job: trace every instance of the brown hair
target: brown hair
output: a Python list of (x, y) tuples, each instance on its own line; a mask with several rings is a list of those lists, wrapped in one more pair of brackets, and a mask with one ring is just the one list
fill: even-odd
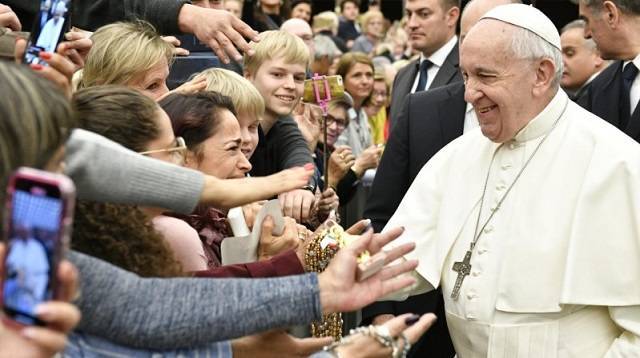
[(183, 138), (189, 150), (197, 155), (198, 161), (202, 158), (201, 147), (202, 143), (214, 134), (220, 123), (218, 111), (222, 109), (227, 109), (235, 115), (236, 113), (231, 98), (212, 91), (204, 91), (190, 94), (184, 93), (175, 93), (166, 97), (159, 102), (160, 106), (165, 110), (171, 120), (174, 134)]
[(80, 127), (104, 136), (134, 151), (140, 152), (147, 149), (147, 144), (158, 137), (159, 133), (155, 119), (156, 115), (160, 109), (154, 101), (135, 90), (120, 86), (110, 85), (86, 88), (75, 93), (72, 99), (72, 104), (76, 119)]
[(350, 52), (341, 56), (339, 61), (337, 65), (336, 73), (341, 76), (345, 79), (348, 72), (358, 63), (369, 65), (374, 72), (374, 68), (372, 60), (365, 54), (360, 52)]
[(79, 200), (76, 205), (72, 241), (73, 249), (104, 260), (124, 269), (144, 277), (174, 277), (186, 275), (181, 266), (166, 243), (162, 235), (155, 230), (147, 215), (134, 206), (92, 202)]

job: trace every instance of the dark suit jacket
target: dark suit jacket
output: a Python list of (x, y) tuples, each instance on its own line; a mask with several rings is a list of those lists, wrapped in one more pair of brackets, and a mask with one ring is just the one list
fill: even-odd
[(623, 61), (616, 61), (610, 65), (599, 75), (593, 80), (588, 90), (586, 95), (578, 99), (578, 103), (586, 109), (607, 121), (640, 143), (640, 105), (636, 108), (627, 125), (623, 126), (620, 120), (620, 105)]
[[(451, 141), (463, 134), (466, 105), (464, 98), (464, 84), (459, 82), (436, 89), (408, 95), (389, 138), (374, 180), (363, 217), (371, 219), (375, 232), (381, 231), (397, 208), (409, 187), (425, 163), (437, 152)], [(455, 354), (447, 329), (441, 292), (437, 290), (421, 295), (413, 296), (403, 302), (379, 302), (363, 309), (363, 322), (368, 322), (379, 314), (390, 313), (397, 315), (409, 312), (420, 314), (433, 311), (440, 319), (414, 347), (411, 353), (413, 357), (451, 357)]]
[[(390, 113), (391, 125), (393, 126), (404, 102), (406, 95), (410, 93), (419, 69), (419, 59), (411, 62), (399, 71), (396, 76), (393, 83), (392, 95), (390, 109)], [(459, 70), (459, 53), (458, 44), (456, 44), (448, 55), (432, 82), (429, 89), (433, 89), (439, 87), (452, 83), (462, 81), (462, 77)]]

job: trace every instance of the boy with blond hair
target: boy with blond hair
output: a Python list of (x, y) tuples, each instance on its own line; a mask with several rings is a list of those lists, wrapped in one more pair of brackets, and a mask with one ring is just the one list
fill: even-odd
[[(265, 31), (259, 35), (261, 41), (249, 44), (254, 52), (254, 56), (244, 56), (244, 77), (250, 81), (262, 96), (265, 106), (265, 111), (258, 130), (259, 143), (251, 159), (252, 169), (251, 174), (263, 176), (287, 168), (313, 163), (312, 156), (307, 144), (291, 114), (302, 96), (306, 73), (310, 59), (309, 49), (301, 39), (284, 31)], [(279, 195), (284, 215), (292, 217), (300, 223), (308, 221), (315, 201), (315, 189), (318, 178), (314, 177), (306, 187)]]

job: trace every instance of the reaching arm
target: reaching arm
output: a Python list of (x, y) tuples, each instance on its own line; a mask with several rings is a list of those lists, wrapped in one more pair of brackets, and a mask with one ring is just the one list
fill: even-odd
[(69, 256), (81, 273), (81, 294), (76, 304), (84, 314), (79, 329), (90, 334), (94, 334), (124, 345), (154, 349), (170, 349), (196, 346), (262, 331), (270, 328), (304, 324), (320, 317), (320, 304), (317, 275), (311, 274), (271, 279), (214, 279), (202, 278), (152, 279), (139, 277), (100, 260), (72, 251)]

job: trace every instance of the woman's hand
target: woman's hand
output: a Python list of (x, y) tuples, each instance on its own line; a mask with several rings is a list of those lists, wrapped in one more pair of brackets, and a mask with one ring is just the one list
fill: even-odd
[[(436, 316), (430, 313), (422, 316), (407, 314), (402, 315), (392, 319), (381, 326), (388, 330), (390, 338), (395, 342), (398, 351), (402, 352), (407, 342), (411, 345), (415, 343), (431, 326), (436, 320)], [(341, 357), (364, 358), (389, 358), (393, 353), (392, 348), (387, 347), (382, 344), (374, 337), (360, 333), (344, 337), (343, 342), (334, 349)]]
[[(300, 230), (299, 225), (296, 224), (295, 220), (289, 217), (284, 217), (284, 230), (281, 236), (277, 236), (273, 234), (274, 224), (273, 220), (271, 216), (267, 216), (262, 223), (262, 227), (258, 250), (258, 260), (265, 260), (285, 251), (292, 249), (296, 250), (301, 242), (302, 234), (299, 234)], [(305, 230), (307, 228), (301, 227)]]
[[(43, 77), (51, 81), (59, 87), (65, 94), (70, 99), (72, 92), (71, 80), (74, 73), (75, 73), (76, 67), (72, 61), (66, 57), (58, 53), (44, 52), (44, 51), (39, 54), (40, 59), (48, 64), (48, 66), (44, 66), (39, 64), (30, 64), (31, 69)], [(26, 48), (27, 41), (23, 39), (18, 39), (16, 42), (15, 52), (14, 53), (16, 62), (21, 64)]]
[(355, 163), (355, 158), (350, 147), (345, 145), (337, 146), (331, 154), (329, 161), (329, 166), (328, 183), (330, 187), (336, 188), (340, 181)]
[(176, 56), (189, 56), (189, 51), (185, 49), (180, 47), (181, 43), (177, 37), (173, 36), (162, 36), (162, 40), (173, 46), (173, 55)]
[(255, 219), (262, 208), (267, 201), (261, 201), (255, 202), (242, 206), (242, 209), (245, 221), (249, 230), (252, 230)]
[(66, 56), (73, 62), (76, 67), (74, 72), (84, 67), (88, 54), (93, 44), (93, 42), (88, 34), (84, 32), (76, 31), (72, 31), (65, 34), (66, 41), (63, 42), (58, 45), (57, 52), (62, 55)]
[[(12, 328), (7, 327), (4, 323), (0, 323), (0, 357), (50, 357), (63, 350), (66, 344), (67, 334), (76, 326), (80, 319), (80, 312), (75, 306), (69, 303), (75, 298), (77, 292), (78, 274), (74, 266), (67, 261), (62, 261), (58, 267), (59, 301), (51, 301), (40, 304), (36, 308), (37, 317), (46, 323), (47, 327), (30, 326), (17, 331)], [(5, 248), (4, 244), (0, 244), (0, 262), (4, 262)]]
[(158, 102), (165, 98), (171, 94), (176, 93), (191, 94), (199, 92), (205, 90), (207, 85), (206, 78), (204, 77), (198, 77), (184, 83), (178, 87), (174, 89), (159, 97), (156, 101)]
[(391, 264), (397, 259), (402, 257), (415, 249), (415, 243), (406, 243), (396, 247), (386, 253), (385, 266), (375, 274), (362, 281), (356, 281), (357, 265), (357, 257), (365, 251), (369, 251), (372, 256), (387, 244), (400, 236), (404, 229), (400, 228), (396, 228), (374, 236), (370, 230), (347, 246), (340, 249), (325, 271), (318, 275), (322, 312), (326, 313), (341, 312), (350, 312), (361, 308), (390, 293), (411, 285), (415, 282), (414, 278), (402, 274), (410, 272), (417, 267), (417, 260), (407, 260), (395, 265)]
[(363, 151), (358, 157), (355, 161), (353, 168), (358, 177), (361, 177), (367, 169), (377, 168), (381, 156), (383, 148), (375, 145), (372, 145)]
[(320, 194), (319, 198), (316, 201), (316, 207), (315, 214), (318, 222), (324, 222), (328, 218), (331, 211), (336, 210), (339, 206), (339, 200), (338, 196), (332, 188), (328, 188)]

